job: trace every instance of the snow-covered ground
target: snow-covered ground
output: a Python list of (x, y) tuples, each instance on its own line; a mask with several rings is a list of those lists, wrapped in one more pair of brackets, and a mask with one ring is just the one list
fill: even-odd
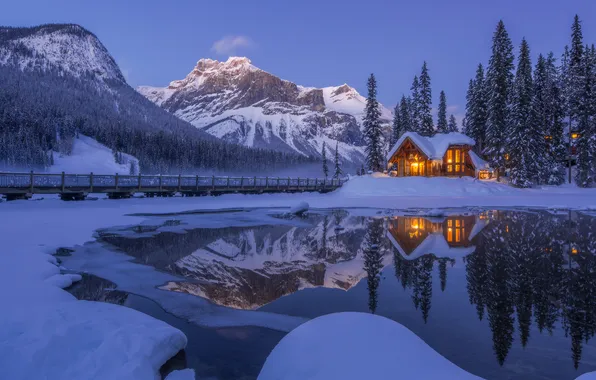
[[(539, 189), (515, 189), (502, 184), (465, 179), (431, 178), (388, 178), (380, 175), (352, 178), (341, 190), (326, 194), (225, 195), (218, 197), (178, 198), (141, 198), (76, 202), (64, 202), (53, 196), (40, 200), (0, 202), (0, 240), (2, 244), (0, 274), (0, 303), (5, 307), (0, 316), (0, 368), (9, 368), (10, 379), (41, 378), (41, 373), (62, 374), (62, 378), (118, 378), (151, 378), (164, 361), (186, 345), (186, 339), (180, 331), (141, 313), (118, 306), (77, 300), (59, 288), (69, 285), (78, 276), (62, 275), (54, 257), (49, 255), (59, 247), (79, 245), (92, 240), (95, 229), (141, 223), (146, 217), (129, 215), (136, 213), (167, 213), (198, 210), (245, 207), (292, 207), (303, 201), (313, 208), (348, 207), (365, 207), (389, 209), (456, 207), (467, 206), (506, 207), (530, 207), (596, 209), (596, 189), (579, 189), (573, 186), (551, 187)], [(268, 316), (264, 313), (250, 318), (246, 315), (230, 314), (218, 323), (238, 325), (247, 316), (246, 324), (266, 325), (270, 323), (288, 331), (301, 321), (283, 320), (267, 320)], [(120, 257), (114, 257), (122, 262), (121, 280), (131, 264)], [(80, 371), (91, 371), (86, 375)]]
[(258, 380), (325, 379), (481, 379), (456, 366), (435, 351), (411, 331), (400, 324), (384, 317), (363, 313), (345, 312), (322, 316), (305, 323), (288, 334), (274, 349), (267, 359)]
[(79, 137), (74, 139), (72, 154), (68, 156), (54, 153), (54, 165), (49, 169), (53, 172), (62, 172), (76, 174), (84, 174), (92, 172), (100, 174), (112, 174), (116, 173), (129, 175), (130, 171), (130, 162), (134, 161), (137, 169), (139, 168), (138, 159), (128, 154), (121, 153), (124, 164), (116, 163), (112, 150), (90, 137), (79, 134)]

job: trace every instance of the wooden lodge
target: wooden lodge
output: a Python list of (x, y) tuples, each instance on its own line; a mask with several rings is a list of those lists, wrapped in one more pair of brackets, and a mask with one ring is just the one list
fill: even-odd
[(437, 134), (431, 137), (422, 136), (414, 132), (406, 132), (395, 144), (387, 157), (387, 163), (390, 174), (397, 177), (416, 176), (430, 177), (435, 176), (447, 176), (456, 177), (469, 176), (484, 179), (490, 178), (490, 169), (485, 161), (471, 150), (475, 144), (474, 140), (464, 134), (458, 133)]

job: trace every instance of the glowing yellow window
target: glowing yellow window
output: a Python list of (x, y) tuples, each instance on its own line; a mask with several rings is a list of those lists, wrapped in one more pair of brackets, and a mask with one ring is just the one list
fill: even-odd
[(458, 218), (455, 222), (455, 226), (458, 227), (462, 226), (461, 225), (461, 222)]
[(447, 153), (447, 161), (448, 163), (452, 163), (453, 159), (453, 152), (452, 150), (448, 150)]
[(452, 165), (448, 165), (447, 167), (447, 171), (450, 172), (452, 172), (452, 167), (453, 169)]
[(460, 170), (460, 165), (456, 165), (455, 168), (455, 172), (459, 172)]
[(456, 229), (455, 232), (456, 232), (456, 236), (455, 240), (456, 242), (460, 242), (461, 240), (461, 231), (460, 229)]
[(448, 232), (447, 238), (448, 242), (453, 242), (453, 231), (451, 227), (450, 229), (449, 227)]
[(448, 220), (448, 227), (452, 227), (452, 220)]
[(458, 163), (460, 162), (461, 155), (460, 154), (460, 150), (455, 150), (455, 162)]

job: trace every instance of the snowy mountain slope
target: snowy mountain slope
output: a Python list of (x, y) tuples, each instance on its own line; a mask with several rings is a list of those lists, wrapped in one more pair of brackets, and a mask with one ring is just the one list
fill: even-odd
[(62, 75), (68, 75), (83, 79), (94, 79), (101, 83), (111, 81), (126, 83), (125, 79), (115, 61), (95, 35), (78, 25), (70, 24), (50, 24), (32, 28), (20, 28), (0, 27), (0, 65), (7, 65), (11, 64), (17, 66), (22, 70), (43, 71), (54, 71)]
[(121, 164), (117, 163), (111, 149), (91, 138), (80, 134), (74, 141), (71, 155), (66, 155), (54, 152), (54, 164), (52, 167), (52, 172), (79, 173), (88, 173), (93, 172), (97, 174), (110, 174), (117, 173), (127, 175), (131, 173), (131, 162), (136, 172), (139, 167), (138, 159), (125, 153), (121, 153)]
[[(346, 85), (321, 89), (303, 87), (279, 78), (256, 67), (246, 57), (231, 57), (225, 62), (209, 59), (200, 59), (196, 66), (184, 79), (171, 82), (169, 86), (164, 88), (141, 86), (136, 89), (153, 102), (186, 121), (216, 137), (231, 142), (251, 147), (266, 148), (315, 156), (320, 155), (323, 143), (327, 144), (331, 152), (338, 142), (340, 156), (346, 161), (357, 162), (362, 161), (364, 140), (361, 128), (361, 119), (364, 112), (365, 100), (356, 90)], [(382, 106), (382, 118), (388, 122), (391, 118), (391, 111)]]

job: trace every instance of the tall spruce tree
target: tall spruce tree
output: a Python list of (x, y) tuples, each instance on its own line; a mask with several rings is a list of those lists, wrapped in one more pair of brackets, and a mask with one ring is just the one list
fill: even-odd
[(448, 133), (453, 132), (457, 132), (459, 131), (456, 119), (454, 115), (452, 114), (451, 113), (449, 120), (447, 128), (447, 131)]
[(511, 184), (518, 187), (531, 187), (538, 175), (539, 167), (544, 164), (542, 155), (539, 151), (539, 147), (544, 140), (544, 136), (537, 127), (532, 125), (532, 102), (533, 88), (532, 69), (529, 46), (523, 38), (520, 48), (517, 70), (511, 96), (511, 109), (508, 116), (508, 127), (506, 133), (506, 151), (509, 156), (509, 163), (511, 179)]
[(579, 134), (577, 141), (577, 166), (575, 179), (576, 183), (579, 187), (590, 187), (595, 183), (596, 150), (595, 138), (594, 133), (596, 129), (594, 125), (595, 121), (595, 107), (594, 102), (596, 99), (594, 92), (596, 88), (594, 72), (596, 63), (593, 50), (586, 46), (581, 63), (581, 70), (578, 75), (578, 90), (575, 94), (578, 96), (576, 108), (577, 125), (576, 129)]
[(482, 64), (479, 64), (477, 68), (474, 80), (470, 81), (467, 98), (466, 119), (466, 129), (465, 133), (476, 141), (475, 147), (478, 152), (482, 152), (486, 135), (487, 113), (487, 101), (486, 97), (487, 93), (485, 85), (484, 70)]
[(562, 135), (561, 112), (562, 108), (558, 100), (558, 89), (554, 59), (552, 53), (546, 58), (540, 53), (534, 72), (534, 85), (532, 103), (532, 127), (538, 134), (542, 134), (545, 138), (539, 138), (534, 151), (535, 160), (538, 164), (535, 182), (556, 185), (563, 183), (565, 173), (561, 162), (564, 157), (564, 150), (561, 155), (561, 139)]
[(437, 133), (444, 133), (448, 132), (447, 109), (447, 104), (445, 92), (441, 90), (440, 97), (438, 109), (437, 120)]
[(432, 94), (431, 81), (426, 61), (424, 62), (422, 68), (420, 78), (419, 107), (419, 111), (420, 123), (418, 132), (424, 136), (432, 136), (435, 132), (433, 124), (432, 109)]
[(421, 120), (421, 114), (420, 110), (422, 101), (421, 100), (420, 84), (419, 81), (418, 76), (415, 76), (411, 88), (411, 96), (410, 107), (411, 121), (412, 131), (416, 132), (420, 132)]
[(338, 142), (336, 142), (335, 152), (334, 159), (334, 178), (340, 178), (343, 172), (342, 173), (341, 165), (338, 148)]
[(363, 119), (364, 134), (366, 141), (365, 151), (366, 155), (366, 162), (369, 170), (376, 171), (382, 171), (384, 159), (382, 152), (382, 134), (380, 122), (380, 113), (379, 104), (376, 97), (377, 95), (377, 86), (374, 74), (371, 74), (368, 80), (368, 95), (366, 100), (365, 115)]
[(328, 176), (328, 165), (326, 153), (326, 142), (323, 142), (322, 151), (322, 166), (324, 177), (327, 178)]
[(407, 98), (403, 95), (400, 102), (400, 112), (401, 116), (400, 118), (402, 125), (402, 130), (401, 134), (412, 131), (414, 130), (412, 118), (412, 114), (411, 110), (412, 106), (411, 103), (412, 103), (410, 98)]
[(397, 141), (403, 132), (403, 128), (402, 115), (400, 111), (400, 103), (399, 103), (395, 106), (394, 111), (394, 115), (392, 125), (392, 129), (390, 141), (390, 145), (393, 146)]
[(513, 80), (514, 57), (512, 44), (502, 19), (498, 24), (493, 37), (492, 55), (490, 59), (486, 77), (487, 105), (487, 115), (486, 138), (484, 151), (491, 165), (497, 172), (497, 179), (505, 167), (505, 155), (506, 133), (509, 110), (509, 101)]

